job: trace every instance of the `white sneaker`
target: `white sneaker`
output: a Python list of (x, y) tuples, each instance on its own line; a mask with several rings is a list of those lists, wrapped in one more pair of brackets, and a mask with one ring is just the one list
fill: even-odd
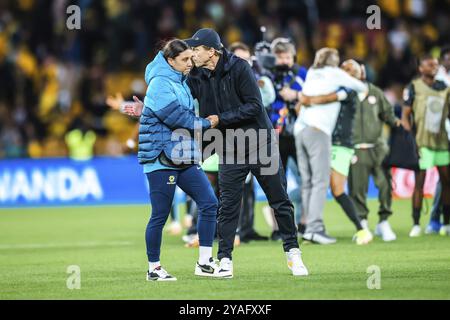
[(359, 231), (354, 235), (353, 240), (354, 241), (355, 241), (357, 245), (364, 245), (368, 244), (373, 240), (373, 236), (371, 232), (367, 229), (363, 228), (363, 229)]
[(396, 236), (387, 220), (381, 222), (376, 226), (375, 235), (376, 235), (381, 237), (383, 241), (388, 242), (396, 240)]
[(308, 271), (303, 262), (301, 257), (301, 253), (300, 249), (296, 248), (293, 248), (286, 252), (287, 260), (287, 264), (289, 268), (294, 276), (306, 276), (308, 275)]
[(199, 247), (199, 239), (197, 234), (193, 234), (191, 235), (184, 235), (182, 238), (182, 239), (185, 243), (185, 247), (190, 248), (195, 248)]
[(450, 234), (450, 225), (444, 225), (442, 226), (441, 227), (439, 233), (442, 236), (449, 236)]
[(368, 220), (364, 219), (363, 218), (360, 222), (362, 227), (363, 227), (363, 229), (369, 230)]
[(169, 274), (168, 272), (161, 267), (159, 267), (150, 272), (149, 270), (147, 273), (147, 281), (176, 281), (177, 279)]
[(192, 226), (193, 220), (193, 219), (192, 215), (188, 214), (186, 214), (183, 219), (183, 227), (187, 229), (188, 229)]
[(171, 235), (179, 235), (181, 234), (183, 229), (182, 230), (182, 226), (178, 221), (174, 221), (172, 222), (171, 222), (167, 229), (167, 232)]
[(418, 225), (414, 225), (409, 234), (409, 237), (417, 237), (421, 236), (421, 227)]
[(212, 277), (224, 277), (224, 276), (218, 273), (219, 269), (219, 267), (213, 259), (214, 258), (210, 258), (209, 262), (205, 264), (202, 265), (197, 262), (195, 268), (195, 272), (193, 273), (197, 276)]
[(233, 263), (231, 259), (227, 258), (223, 258), (220, 260), (219, 269), (217, 272), (218, 276), (224, 278), (233, 278)]
[(306, 233), (302, 235), (303, 240), (309, 241), (313, 243), (318, 244), (326, 245), (333, 244), (337, 242), (337, 239), (332, 237), (325, 233), (325, 231), (320, 231), (322, 232), (312, 233)]
[(192, 242), (193, 240), (196, 236), (196, 234), (191, 234), (189, 235), (183, 235), (182, 238), (183, 242), (188, 243)]

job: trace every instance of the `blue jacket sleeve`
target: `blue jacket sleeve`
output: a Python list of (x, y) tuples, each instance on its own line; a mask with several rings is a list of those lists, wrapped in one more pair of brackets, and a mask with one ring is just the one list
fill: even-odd
[(244, 61), (240, 62), (240, 69), (237, 82), (239, 85), (237, 89), (239, 95), (244, 103), (241, 105), (231, 110), (219, 114), (219, 126), (223, 127), (228, 125), (255, 118), (259, 114), (264, 111), (261, 95), (253, 72), (249, 64)]
[(200, 117), (196, 117), (194, 111), (188, 107), (180, 104), (177, 97), (174, 92), (170, 83), (164, 83), (166, 80), (155, 79), (151, 84), (155, 86), (149, 89), (150, 101), (154, 102), (149, 106), (157, 118), (172, 130), (183, 128), (192, 132), (196, 129), (201, 129), (205, 130), (211, 127), (210, 121)]

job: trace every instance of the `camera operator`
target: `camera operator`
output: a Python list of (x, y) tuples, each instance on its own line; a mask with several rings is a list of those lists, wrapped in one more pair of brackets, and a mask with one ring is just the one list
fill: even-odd
[(276, 99), (269, 111), (269, 116), (275, 129), (279, 134), (279, 145), (282, 164), (286, 170), (287, 161), (289, 156), (293, 158), (297, 165), (297, 159), (294, 135), (293, 130), (297, 115), (295, 107), (299, 99), (299, 94), (302, 90), (302, 86), (306, 78), (307, 71), (306, 68), (300, 66), (295, 63), (296, 49), (289, 39), (283, 38), (276, 38), (271, 45), (272, 54), (276, 57), (275, 66), (272, 71), (274, 84), (276, 93)]
[[(270, 72), (266, 69), (264, 65), (265, 61), (260, 61), (259, 56), (259, 52), (255, 52), (256, 56), (252, 56), (250, 48), (245, 44), (241, 42), (235, 42), (230, 45), (229, 50), (237, 56), (247, 61), (251, 66), (257, 81), (259, 89), (261, 94), (263, 106), (266, 108), (270, 108), (271, 104), (275, 101), (275, 90), (271, 78)], [(255, 51), (259, 49), (257, 47)]]
[[(286, 172), (289, 157), (291, 157), (297, 167), (297, 154), (293, 130), (297, 115), (296, 105), (299, 99), (299, 94), (302, 90), (302, 85), (306, 78), (307, 70), (295, 63), (296, 49), (289, 39), (283, 38), (277, 38), (270, 44), (270, 54), (273, 58), (273, 65), (270, 65), (270, 58), (268, 54), (265, 55), (265, 65), (272, 73), (272, 77), (276, 93), (276, 99), (268, 109), (268, 113), (273, 125), (279, 136), (279, 145), (280, 155), (283, 166)], [(262, 209), (267, 220), (271, 214), (274, 222), (271, 238), (273, 240), (279, 240), (281, 239), (275, 219), (273, 219), (273, 212), (268, 206)], [(297, 216), (301, 216), (301, 198), (293, 203), (297, 211)], [(296, 175), (296, 182), (301, 187), (301, 177)], [(297, 220), (299, 232), (303, 232), (304, 228)]]

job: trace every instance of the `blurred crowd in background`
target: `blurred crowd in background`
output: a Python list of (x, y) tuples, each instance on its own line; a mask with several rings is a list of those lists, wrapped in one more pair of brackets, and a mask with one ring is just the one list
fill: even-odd
[[(165, 0), (2, 0), (0, 7), (0, 158), (39, 157), (59, 157), (68, 155), (68, 145), (84, 136), (66, 134), (77, 128), (82, 133), (89, 132), (87, 143), (95, 155), (119, 156), (131, 152), (126, 143), (135, 128), (135, 120), (114, 111), (106, 105), (106, 97), (121, 92), (127, 100), (134, 94), (143, 97), (146, 87), (143, 77), (145, 67), (159, 49), (161, 41), (174, 37), (188, 38), (198, 29), (204, 27), (214, 28), (222, 37), (225, 47), (238, 40), (252, 47), (262, 39), (261, 26), (266, 26), (266, 40), (270, 41), (278, 37), (289, 37), (295, 45), (297, 64), (307, 67), (311, 66), (315, 50), (325, 46), (339, 49), (343, 59), (354, 58), (366, 63), (369, 80), (382, 87), (392, 105), (401, 105), (403, 87), (416, 75), (416, 57), (428, 51), (439, 57), (439, 47), (450, 42), (450, 0), (422, 0), (335, 1), (315, 0), (181, 0), (177, 1)], [(382, 9), (382, 30), (370, 30), (366, 28), (367, 7), (375, 3)], [(77, 4), (81, 9), (81, 30), (68, 30), (66, 25), (68, 5)]]

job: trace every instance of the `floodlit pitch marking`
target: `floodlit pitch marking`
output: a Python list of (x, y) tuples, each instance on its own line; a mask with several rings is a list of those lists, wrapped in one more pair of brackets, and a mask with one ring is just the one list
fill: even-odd
[(112, 242), (89, 242), (67, 243), (58, 243), (26, 244), (0, 244), (0, 250), (21, 249), (35, 249), (56, 248), (77, 247), (81, 248), (86, 247), (112, 246), (129, 246), (135, 244), (132, 242), (120, 241)]

